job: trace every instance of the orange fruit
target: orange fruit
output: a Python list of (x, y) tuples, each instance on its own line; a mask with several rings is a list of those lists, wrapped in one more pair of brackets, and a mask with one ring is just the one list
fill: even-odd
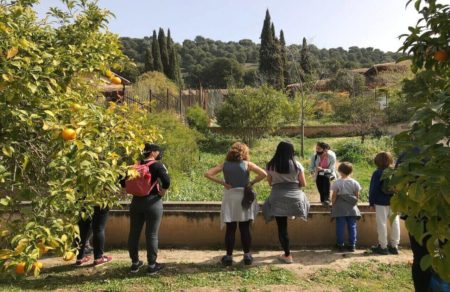
[(34, 263), (33, 262), (32, 269), (37, 269), (35, 268), (42, 269), (43, 267), (43, 263), (38, 261)]
[(66, 252), (63, 257), (63, 260), (66, 261), (70, 261), (75, 257), (75, 253), (74, 253), (70, 251), (68, 252)]
[(112, 78), (114, 74), (112, 71), (108, 70), (105, 72), (105, 74), (108, 78)]
[(40, 253), (43, 254), (47, 253), (49, 249), (48, 247), (44, 245), (40, 245), (39, 248)]
[(68, 141), (69, 140), (74, 140), (76, 137), (76, 131), (70, 128), (67, 128), (63, 130), (61, 134), (64, 140)]
[(22, 263), (18, 263), (16, 266), (15, 271), (17, 275), (23, 275), (25, 272), (25, 263), (21, 262)]
[(73, 103), (71, 106), (72, 113), (73, 112), (75, 112), (81, 109), (81, 105), (76, 103)]
[(112, 83), (118, 85), (122, 83), (122, 81), (119, 77), (115, 76), (116, 77), (112, 77), (111, 80)]
[(444, 62), (448, 60), (448, 55), (446, 51), (442, 50), (439, 50), (435, 52), (433, 56), (435, 60), (440, 62)]

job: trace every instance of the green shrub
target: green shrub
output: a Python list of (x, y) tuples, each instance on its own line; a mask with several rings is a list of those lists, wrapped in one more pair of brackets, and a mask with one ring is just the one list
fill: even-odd
[(169, 169), (170, 172), (189, 172), (192, 167), (192, 165), (198, 162), (199, 148), (198, 150), (197, 141), (201, 138), (201, 134), (183, 124), (180, 119), (179, 116), (172, 112), (162, 112), (158, 113), (150, 114), (148, 120), (149, 124), (159, 129), (162, 137), (162, 138), (159, 142), (164, 150), (163, 160)]
[(190, 107), (187, 109), (186, 114), (186, 118), (189, 126), (203, 133), (206, 133), (208, 129), (209, 123), (209, 117), (207, 113), (204, 109), (197, 105), (196, 106)]
[(392, 143), (392, 139), (388, 137), (382, 137), (379, 139), (375, 139), (367, 140), (364, 144), (356, 141), (345, 142), (336, 146), (336, 153), (338, 160), (343, 161), (348, 161), (353, 163), (360, 162), (365, 162), (372, 163), (374, 157), (378, 152), (383, 151), (388, 151), (392, 152), (393, 147)]

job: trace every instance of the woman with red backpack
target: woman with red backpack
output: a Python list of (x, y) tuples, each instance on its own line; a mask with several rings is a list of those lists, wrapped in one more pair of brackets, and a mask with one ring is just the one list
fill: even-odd
[[(139, 239), (143, 225), (146, 224), (145, 234), (148, 264), (147, 273), (154, 274), (163, 269), (165, 265), (156, 262), (158, 249), (158, 237), (159, 229), (163, 213), (163, 204), (162, 199), (170, 185), (170, 179), (166, 167), (159, 161), (162, 156), (162, 151), (159, 145), (146, 143), (143, 151), (144, 159), (139, 162), (138, 168), (145, 165), (149, 170), (145, 169), (145, 178), (149, 179), (149, 187), (146, 194), (133, 195), (132, 201), (130, 207), (130, 229), (128, 241), (128, 248), (130, 257), (132, 261), (131, 270), (132, 273), (137, 273), (144, 264), (139, 258)], [(132, 180), (124, 182), (123, 186), (128, 190), (133, 188), (132, 183), (126, 184)]]

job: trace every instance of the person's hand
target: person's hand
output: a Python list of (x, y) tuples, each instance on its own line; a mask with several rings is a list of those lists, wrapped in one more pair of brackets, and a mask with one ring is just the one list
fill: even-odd
[(322, 167), (318, 166), (317, 169), (318, 171), (322, 171), (324, 169)]
[(223, 186), (224, 186), (226, 190), (228, 190), (232, 188), (232, 186), (224, 182), (223, 181)]

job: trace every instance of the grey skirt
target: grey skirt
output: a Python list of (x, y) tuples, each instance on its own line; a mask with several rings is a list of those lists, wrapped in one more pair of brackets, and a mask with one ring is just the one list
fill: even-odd
[(308, 216), (310, 205), (308, 200), (306, 196), (301, 189), (297, 183), (282, 183), (273, 185), (270, 196), (268, 197), (263, 206), (263, 214), (266, 222), (268, 222), (276, 216), (286, 216), (290, 217), (293, 216), (298, 217), (306, 221)]

